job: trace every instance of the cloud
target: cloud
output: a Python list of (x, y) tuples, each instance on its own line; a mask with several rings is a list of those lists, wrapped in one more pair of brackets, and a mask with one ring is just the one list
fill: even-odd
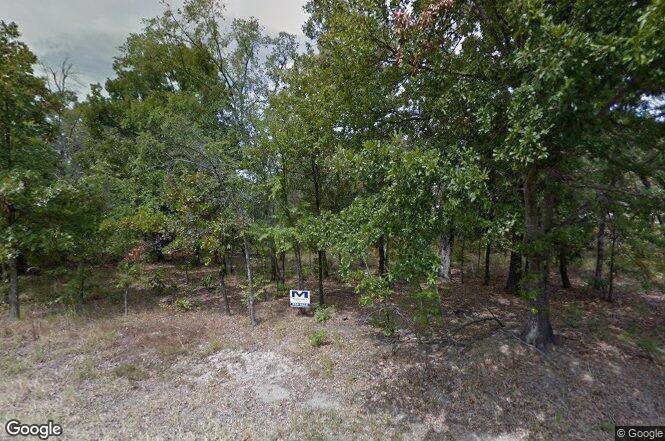
[[(113, 59), (118, 53), (118, 48), (131, 32), (140, 32), (142, 19), (156, 17), (164, 9), (158, 0), (0, 0), (0, 19), (18, 23), (23, 39), (43, 63), (49, 66), (58, 66), (66, 57), (73, 64), (76, 77), (81, 85), (79, 92), (84, 95), (90, 83), (104, 83), (107, 78), (113, 75), (112, 65)], [(226, 13), (229, 18), (255, 16), (270, 33), (284, 31), (295, 34), (302, 34), (301, 26), (307, 18), (303, 8), (306, 0), (226, 0)]]

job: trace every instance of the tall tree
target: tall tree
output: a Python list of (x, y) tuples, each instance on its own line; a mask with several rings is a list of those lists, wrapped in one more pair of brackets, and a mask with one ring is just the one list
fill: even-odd
[(57, 158), (46, 142), (52, 133), (47, 119), (49, 98), (44, 81), (33, 73), (33, 66), (37, 61), (35, 55), (19, 39), (20, 35), (16, 24), (0, 21), (0, 202), (0, 259), (8, 265), (10, 287), (9, 294), (10, 309), (9, 314), (12, 319), (19, 319), (20, 314), (17, 259), (19, 255), (41, 249), (56, 239), (57, 235), (50, 237), (47, 232), (50, 228), (45, 217), (51, 198), (48, 190), (54, 179), (54, 172)]

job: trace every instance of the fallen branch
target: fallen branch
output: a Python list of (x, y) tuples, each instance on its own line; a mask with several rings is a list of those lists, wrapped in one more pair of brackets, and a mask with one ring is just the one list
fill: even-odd
[(491, 316), (493, 317), (485, 317), (474, 320), (471, 321), (463, 324), (449, 331), (450, 334), (458, 331), (468, 326), (488, 321), (495, 321), (503, 329), (504, 325), (498, 318), (493, 315)]

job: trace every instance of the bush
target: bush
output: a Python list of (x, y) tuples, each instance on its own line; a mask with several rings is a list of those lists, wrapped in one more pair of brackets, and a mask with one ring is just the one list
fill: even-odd
[(214, 285), (214, 279), (212, 274), (206, 274), (201, 280), (201, 286), (205, 289), (209, 291), (213, 289)]
[(325, 323), (330, 320), (333, 316), (335, 311), (334, 306), (327, 307), (321, 306), (317, 307), (314, 313), (314, 319), (319, 323)]
[(327, 336), (325, 332), (320, 330), (319, 330), (310, 334), (308, 338), (309, 342), (309, 344), (313, 347), (319, 347), (327, 343)]
[(180, 298), (176, 300), (175, 304), (175, 308), (182, 311), (189, 311), (193, 309), (194, 307), (194, 303), (190, 300), (187, 298)]
[(206, 357), (211, 355), (217, 352), (222, 349), (223, 346), (221, 342), (217, 339), (212, 339), (205, 345), (204, 345), (201, 351), (202, 356)]
[(148, 287), (154, 291), (156, 295), (161, 295), (165, 294), (166, 290), (165, 277), (165, 273), (163, 269), (160, 268), (153, 271), (149, 276), (147, 281)]

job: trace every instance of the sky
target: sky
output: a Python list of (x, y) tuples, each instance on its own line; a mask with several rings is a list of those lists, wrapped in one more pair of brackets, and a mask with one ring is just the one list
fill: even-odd
[[(17, 23), (22, 34), (21, 40), (27, 43), (43, 64), (56, 68), (66, 58), (72, 63), (78, 85), (77, 90), (80, 95), (85, 95), (90, 83), (104, 83), (107, 78), (113, 75), (112, 65), (113, 59), (118, 53), (118, 48), (130, 33), (140, 31), (142, 19), (159, 15), (163, 8), (159, 0), (0, 0), (0, 19)], [(307, 0), (225, 0), (227, 18), (256, 17), (269, 33), (284, 31), (302, 36), (302, 25), (307, 18), (303, 8)], [(178, 4), (178, 0), (174, 0), (172, 4)]]

